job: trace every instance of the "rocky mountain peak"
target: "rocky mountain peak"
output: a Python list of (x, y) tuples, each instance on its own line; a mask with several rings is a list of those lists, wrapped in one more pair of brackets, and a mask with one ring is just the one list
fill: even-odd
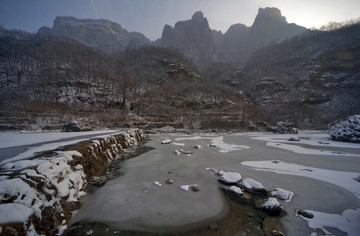
[(191, 21), (202, 22), (200, 21), (206, 20), (206, 19), (201, 11), (198, 11), (194, 13), (191, 19)]
[(160, 45), (172, 47), (176, 48), (186, 56), (192, 60), (196, 63), (205, 62), (211, 60), (215, 52), (215, 47), (212, 32), (210, 28), (207, 20), (201, 11), (198, 11), (192, 16), (191, 20), (180, 21), (175, 24), (174, 28), (166, 24), (163, 31)]
[(238, 24), (231, 25), (227, 31), (226, 31), (225, 35), (233, 35), (246, 34), (248, 31), (248, 27), (246, 25), (238, 23)]
[(286, 17), (282, 16), (281, 11), (277, 8), (272, 8), (266, 7), (268, 8), (259, 8), (258, 13), (254, 22), (255, 25), (257, 22), (258, 21), (268, 21), (268, 20), (281, 22), (287, 24)]

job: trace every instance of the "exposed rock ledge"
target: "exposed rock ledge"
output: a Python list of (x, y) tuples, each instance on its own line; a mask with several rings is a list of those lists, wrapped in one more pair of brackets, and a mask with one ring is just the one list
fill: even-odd
[(1, 233), (12, 233), (17, 232), (17, 235), (59, 235), (66, 229), (68, 222), (76, 210), (80, 208), (79, 198), (85, 194), (84, 189), (87, 184), (92, 178), (101, 174), (110, 164), (115, 159), (127, 148), (140, 144), (146, 137), (145, 132), (139, 129), (135, 129), (118, 133), (98, 139), (86, 141), (47, 153), (43, 153), (31, 160), (23, 160), (10, 163), (0, 167), (0, 225)]

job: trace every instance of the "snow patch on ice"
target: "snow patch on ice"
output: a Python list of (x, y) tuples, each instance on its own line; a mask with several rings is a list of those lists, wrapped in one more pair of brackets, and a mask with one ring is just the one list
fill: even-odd
[(183, 147), (185, 146), (185, 143), (181, 143), (173, 142), (172, 145)]
[(195, 136), (191, 137), (186, 137), (176, 138), (175, 140), (179, 141), (182, 140), (201, 140), (199, 139), (206, 140), (211, 140), (211, 144), (207, 146), (213, 147), (217, 147), (220, 149), (219, 152), (225, 153), (229, 152), (242, 150), (247, 149), (249, 149), (249, 146), (240, 145), (230, 144), (224, 143), (223, 139), (224, 137), (223, 136), (215, 137), (208, 137), (198, 136)]
[(186, 140), (195, 140), (206, 139), (210, 139), (212, 138), (208, 138), (199, 136), (195, 136), (191, 137), (183, 137), (174, 139), (177, 141)]
[(350, 172), (329, 170), (317, 168), (301, 165), (291, 163), (287, 163), (279, 161), (246, 161), (241, 163), (242, 165), (252, 167), (260, 171), (267, 171), (274, 172), (280, 174), (292, 175), (305, 177), (319, 180), (336, 185), (353, 193), (356, 197), (360, 198), (360, 183), (355, 180), (360, 174), (356, 172)]
[(223, 138), (225, 137), (221, 136), (219, 137), (213, 138), (211, 141), (211, 143), (220, 149), (219, 152), (225, 153), (235, 151), (247, 149), (251, 148), (249, 146), (241, 145), (230, 144), (224, 143)]
[(156, 181), (154, 181), (154, 185), (161, 186), (163, 185), (159, 182), (157, 181)]
[(278, 197), (280, 199), (286, 201), (284, 202), (289, 202), (291, 201), (294, 194), (293, 192), (280, 188), (276, 188), (272, 191), (270, 192), (271, 196)]
[(329, 227), (336, 228), (345, 233), (349, 236), (358, 236), (360, 231), (360, 209), (347, 209), (340, 215), (336, 214), (332, 214), (314, 211), (309, 210), (305, 210), (313, 215), (313, 218), (307, 218), (300, 216), (307, 221), (309, 227), (315, 230), (321, 230), (324, 234), (329, 235), (336, 235), (325, 228)]
[(300, 146), (296, 145), (292, 145), (280, 143), (271, 142), (267, 142), (266, 145), (267, 146), (274, 147), (291, 151), (298, 154), (315, 155), (328, 155), (343, 156), (347, 156), (360, 157), (360, 155), (338, 152), (322, 150), (318, 150), (314, 149), (304, 148)]
[[(331, 140), (329, 135), (323, 131), (299, 131), (298, 137), (301, 139), (296, 144), (303, 144), (313, 146), (328, 147), (349, 148), (360, 149), (360, 144), (335, 141)], [(295, 143), (287, 140), (294, 135), (288, 134), (279, 134), (259, 133), (249, 133), (248, 136), (252, 136), (252, 139), (270, 142), (283, 143)]]

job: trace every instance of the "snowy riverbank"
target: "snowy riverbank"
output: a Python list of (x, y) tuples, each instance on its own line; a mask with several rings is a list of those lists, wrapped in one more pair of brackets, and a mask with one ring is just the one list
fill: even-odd
[[(12, 158), (4, 160), (0, 168), (0, 194), (1, 198), (0, 211), (0, 223), (1, 231), (5, 233), (14, 230), (20, 234), (35, 235), (39, 234), (52, 235), (61, 234), (67, 226), (68, 222), (74, 213), (79, 209), (80, 205), (78, 201), (81, 196), (85, 195), (84, 188), (88, 182), (94, 177), (102, 173), (109, 164), (124, 150), (130, 147), (137, 145), (145, 139), (145, 133), (141, 130), (130, 130), (107, 135), (103, 135), (91, 140), (77, 139), (65, 144), (73, 146), (66, 146), (61, 148), (33, 158), (32, 154), (20, 156), (23, 158)], [(52, 143), (52, 147), (58, 147), (64, 143)], [(27, 139), (22, 144), (32, 142)], [(64, 136), (59, 134), (54, 137)]]

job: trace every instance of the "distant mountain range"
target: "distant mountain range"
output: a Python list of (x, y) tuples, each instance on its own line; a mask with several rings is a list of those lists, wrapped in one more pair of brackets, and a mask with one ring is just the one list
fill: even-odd
[(207, 63), (213, 61), (230, 62), (236, 65), (242, 65), (252, 54), (256, 50), (270, 44), (275, 44), (279, 42), (301, 34), (307, 31), (306, 28), (293, 24), (288, 24), (285, 17), (282, 16), (280, 10), (276, 8), (260, 8), (258, 13), (252, 26), (248, 27), (242, 24), (234, 24), (223, 34), (219, 31), (211, 30), (207, 21), (202, 12), (196, 12), (193, 16), (191, 20), (178, 22), (173, 29), (170, 25), (165, 25), (161, 39), (157, 41), (158, 45), (173, 47), (179, 49), (184, 55), (193, 60), (196, 64)]
[(307, 31), (306, 28), (293, 24), (288, 24), (285, 17), (282, 16), (280, 10), (276, 8), (260, 8), (258, 13), (252, 26), (248, 27), (242, 24), (234, 24), (223, 34), (219, 31), (211, 30), (207, 20), (201, 11), (195, 13), (190, 20), (177, 22), (174, 27), (169, 25), (165, 25), (160, 39), (152, 42), (142, 34), (137, 32), (129, 32), (118, 24), (107, 20), (79, 19), (72, 17), (56, 17), (52, 29), (45, 27), (40, 28), (39, 33), (50, 32), (73, 38), (89, 46), (100, 49), (108, 53), (112, 53), (131, 48), (135, 48), (147, 45), (154, 45), (164, 47), (172, 47), (177, 49), (192, 61), (199, 65), (210, 62), (228, 62), (238, 65), (243, 65), (248, 58), (258, 49), (270, 44), (275, 44), (279, 42), (301, 34)]
[(190, 20), (177, 22), (174, 26), (165, 25), (160, 39), (152, 42), (142, 34), (125, 30), (118, 24), (105, 20), (79, 19), (72, 17), (56, 17), (53, 28), (43, 27), (35, 34), (0, 28), (0, 129), (16, 129), (33, 127), (60, 128), (55, 125), (74, 119), (109, 127), (128, 126), (134, 125), (147, 128), (169, 125), (181, 128), (205, 129), (212, 128), (220, 129), (245, 128), (288, 120), (307, 128), (323, 128), (330, 121), (360, 112), (360, 23), (328, 32), (308, 30), (295, 24), (288, 24), (278, 8), (260, 8), (253, 25), (249, 27), (242, 24), (234, 24), (224, 33), (212, 30), (202, 12), (196, 12)]

